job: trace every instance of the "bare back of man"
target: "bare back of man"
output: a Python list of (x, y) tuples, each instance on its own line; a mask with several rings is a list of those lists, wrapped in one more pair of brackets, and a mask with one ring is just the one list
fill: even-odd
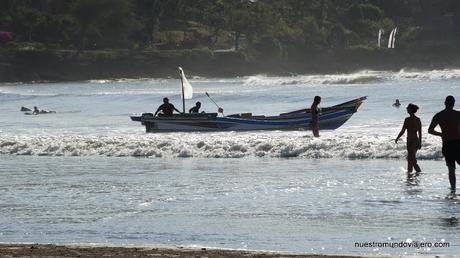
[[(455, 99), (453, 96), (447, 96), (445, 102), (446, 108), (438, 113), (434, 116), (428, 129), (428, 133), (441, 137), (443, 142), (442, 151), (445, 158), (446, 164), (448, 168), (449, 174), (449, 180), (451, 187), (451, 194), (455, 195), (456, 191), (456, 177), (455, 173), (456, 167), (456, 163), (460, 164), (460, 112), (454, 109)], [(435, 129), (439, 124), (441, 132), (436, 131)]]
[(439, 125), (441, 129), (442, 133), (437, 136), (441, 136), (443, 142), (449, 141), (456, 140), (460, 139), (460, 112), (456, 110), (450, 110), (446, 109), (434, 115), (432, 123), (435, 123)]

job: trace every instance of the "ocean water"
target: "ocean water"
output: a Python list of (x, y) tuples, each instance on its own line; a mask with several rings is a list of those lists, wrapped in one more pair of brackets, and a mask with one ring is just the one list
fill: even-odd
[[(101, 80), (67, 83), (2, 84), (0, 90), (0, 242), (73, 243), (102, 243), (132, 245), (178, 245), (244, 249), (322, 253), (382, 254), (460, 254), (459, 228), (460, 200), (445, 200), (448, 190), (447, 169), (442, 158), (440, 139), (426, 134), (426, 129), (432, 116), (443, 108), (444, 97), (454, 95), (460, 102), (460, 70), (410, 71), (397, 72), (365, 71), (349, 74), (272, 77), (262, 75), (236, 78), (188, 78), (194, 88), (194, 99), (187, 102), (187, 109), (200, 100), (204, 110), (215, 112), (218, 108), (204, 95), (207, 91), (227, 114), (247, 112), (270, 115), (308, 107), (316, 94), (322, 96), (321, 106), (325, 107), (363, 96), (369, 97), (345, 125), (337, 130), (321, 132), (321, 138), (313, 138), (308, 131), (279, 132), (175, 133), (146, 134), (141, 124), (130, 121), (129, 114), (155, 111), (164, 96), (181, 109), (179, 79)], [(423, 173), (416, 180), (406, 181), (404, 139), (398, 145), (393, 142), (407, 114), (404, 107), (411, 102), (421, 106), (417, 114), (422, 120), (424, 137), (423, 146), (418, 155)], [(55, 114), (25, 115), (18, 110), (23, 106), (54, 110)], [(383, 243), (404, 243), (406, 247), (383, 247)], [(381, 243), (376, 247), (360, 247), (363, 242)], [(401, 99), (401, 108), (391, 107), (396, 98)], [(433, 246), (407, 247), (415, 242)]]

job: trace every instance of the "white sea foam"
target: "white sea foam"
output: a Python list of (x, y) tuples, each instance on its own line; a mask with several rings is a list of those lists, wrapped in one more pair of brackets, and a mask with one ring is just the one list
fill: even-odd
[(393, 76), (395, 80), (399, 79), (422, 80), (446, 80), (459, 79), (460, 77), (460, 69), (433, 70), (429, 71), (411, 70), (402, 69), (398, 73), (394, 73)]
[(99, 84), (118, 83), (129, 83), (144, 82), (148, 82), (161, 83), (167, 80), (168, 79), (158, 78), (150, 78), (143, 77), (139, 78), (134, 78), (136, 79), (130, 78), (108, 79), (98, 79), (85, 81), (89, 83)]
[(415, 70), (407, 70), (403, 69), (398, 72), (386, 71), (375, 71), (367, 70), (346, 74), (335, 74), (313, 75), (300, 75), (284, 77), (276, 77), (261, 75), (250, 76), (241, 78), (243, 84), (247, 86), (294, 85), (300, 85), (343, 84), (355, 85), (364, 84), (370, 84), (390, 81), (405, 80), (417, 81), (418, 80), (445, 80), (460, 79), (460, 69), (436, 70), (427, 71)]
[[(317, 158), (362, 159), (405, 159), (406, 155), (405, 143), (396, 144), (387, 136), (364, 136), (355, 134), (341, 135), (325, 135), (320, 138), (305, 136), (307, 132), (288, 133), (231, 133), (171, 134), (151, 134), (136, 136), (57, 136), (53, 135), (43, 136), (0, 136), (0, 154), (5, 155), (60, 156), (80, 156), (151, 157), (174, 158), (178, 157), (187, 158), (195, 157), (200, 158), (244, 158), (248, 157), (317, 159)], [(436, 160), (442, 158), (440, 142), (433, 138), (429, 138), (424, 141), (424, 145), (418, 154), (420, 159)]]
[(330, 84), (355, 84), (372, 83), (380, 81), (386, 78), (385, 73), (381, 72), (371, 71), (364, 71), (350, 74), (319, 75), (300, 75), (288, 77), (273, 77), (261, 75), (251, 76), (243, 78), (243, 84), (247, 86), (258, 86), (281, 85), (301, 85), (305, 84), (307, 85)]

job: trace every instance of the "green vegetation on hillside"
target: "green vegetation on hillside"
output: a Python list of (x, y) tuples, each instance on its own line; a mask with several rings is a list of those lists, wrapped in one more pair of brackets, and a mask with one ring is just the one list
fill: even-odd
[(183, 49), (200, 48), (219, 49), (244, 48), (253, 54), (273, 58), (287, 58), (290, 52), (305, 49), (346, 48), (359, 45), (372, 47), (376, 45), (377, 32), (381, 28), (388, 34), (397, 25), (400, 31), (398, 44), (402, 47), (428, 40), (455, 40), (460, 30), (460, 4), (453, 0), (313, 0), (306, 1), (290, 0), (196, 0), (192, 1), (180, 0), (1, 0), (0, 5), (0, 31), (12, 31), (15, 41), (9, 45), (33, 46), (57, 49), (68, 49), (89, 50), (114, 48), (137, 49)]
[[(397, 69), (403, 67), (457, 67), (460, 63), (458, 49), (460, 37), (460, 0), (240, 0), (0, 0), (0, 81), (47, 80), (72, 80), (89, 78), (155, 76), (169, 76), (176, 73), (176, 66), (182, 65), (192, 72), (202, 75), (236, 75), (256, 73), (304, 73), (350, 71), (356, 69)], [(398, 31), (395, 49), (386, 49), (389, 32), (397, 26)], [(381, 48), (377, 48), (377, 36), (380, 29), (384, 30)]]

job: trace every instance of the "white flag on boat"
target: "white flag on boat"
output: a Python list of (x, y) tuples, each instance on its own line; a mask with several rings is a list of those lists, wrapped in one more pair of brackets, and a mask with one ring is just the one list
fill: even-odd
[(186, 99), (192, 99), (193, 97), (193, 89), (191, 85), (186, 78), (182, 68), (180, 66), (179, 68), (179, 72), (181, 77), (182, 83), (183, 98)]

